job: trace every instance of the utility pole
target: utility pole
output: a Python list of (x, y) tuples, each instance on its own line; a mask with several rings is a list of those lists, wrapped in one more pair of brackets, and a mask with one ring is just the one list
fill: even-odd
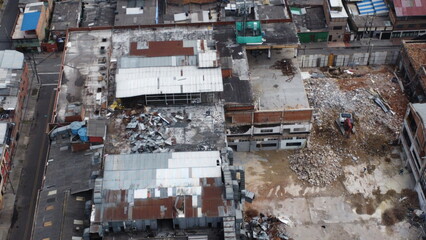
[(10, 170), (6, 172), (8, 173), (7, 176), (7, 180), (9, 183), (10, 184), (13, 195), (16, 195), (12, 182), (10, 178), (10, 175), (11, 171)]
[[(373, 38), (372, 34), (373, 36), (372, 28), (374, 20), (376, 16), (375, 13), (373, 16), (372, 14), (372, 19), (370, 21), (369, 32), (368, 30), (367, 32), (368, 28), (366, 28), (366, 32), (369, 34), (368, 49), (368, 56), (367, 65), (370, 65), (370, 61), (373, 47), (375, 46), (371, 44), (372, 36)], [(368, 21), (367, 19), (366, 26)], [(368, 19), (370, 18), (369, 16)]]
[(35, 74), (37, 81), (38, 84), (40, 84), (40, 80), (39, 77), (37, 70), (37, 66), (35, 60), (34, 55), (32, 52), (31, 55), (28, 55), (28, 58), (30, 66), (32, 70), (33, 74)]

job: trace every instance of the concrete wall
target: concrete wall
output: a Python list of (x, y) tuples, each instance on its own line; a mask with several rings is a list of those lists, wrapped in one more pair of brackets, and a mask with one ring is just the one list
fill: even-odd
[(301, 68), (308, 67), (321, 67), (330, 66), (351, 67), (356, 66), (375, 65), (392, 64), (396, 64), (399, 54), (399, 50), (394, 49), (387, 51), (374, 51), (374, 45), (372, 50), (370, 54), (368, 51), (352, 51), (348, 50), (346, 53), (332, 54), (303, 54), (303, 51), (299, 51), (299, 55), (298, 58)]
[[(172, 225), (171, 227), (175, 229), (191, 229), (211, 227), (214, 228), (220, 228), (223, 222), (221, 217), (202, 217), (198, 218), (178, 218), (169, 220)], [(113, 232), (122, 232), (124, 227), (124, 232), (135, 231), (157, 230), (161, 227), (159, 222), (160, 220), (153, 219), (151, 220), (146, 220), (124, 221), (111, 222), (104, 226), (110, 230), (111, 227)]]
[(290, 149), (296, 149), (305, 147), (308, 139), (308, 134), (302, 134), (304, 135), (292, 136), (288, 136), (274, 135), (268, 136), (238, 137), (228, 139), (228, 146), (239, 152), (252, 151), (267, 150)]
[(302, 33), (298, 33), (299, 41), (302, 43), (321, 42), (327, 42), (328, 40), (328, 32), (304, 32)]
[(227, 108), (225, 113), (225, 117), (230, 121), (226, 120), (230, 124), (240, 125), (261, 124), (268, 124), (287, 123), (310, 122), (312, 118), (312, 109), (300, 109), (277, 111), (267, 111), (257, 112), (253, 110), (241, 111), (234, 111), (231, 109)]

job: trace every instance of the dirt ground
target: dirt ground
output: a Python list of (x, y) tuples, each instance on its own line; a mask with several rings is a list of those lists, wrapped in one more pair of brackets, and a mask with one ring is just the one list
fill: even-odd
[[(317, 109), (310, 140), (307, 149), (292, 151), (235, 152), (235, 164), (243, 165), (246, 170), (246, 188), (256, 194), (256, 199), (251, 203), (246, 203), (246, 209), (254, 209), (266, 215), (270, 214), (289, 221), (286, 231), (287, 235), (294, 239), (418, 239), (421, 234), (421, 229), (413, 225), (413, 217), (407, 217), (410, 211), (419, 207), (416, 193), (411, 190), (414, 185), (411, 174), (405, 169), (402, 161), (399, 157), (400, 147), (390, 144), (397, 138), (408, 101), (401, 92), (397, 83), (391, 81), (392, 76), (388, 67), (370, 68), (366, 66), (351, 70), (356, 74), (306, 80), (307, 92), (311, 105)], [(312, 152), (321, 147), (327, 148), (340, 158), (339, 162), (341, 171), (335, 181), (328, 184), (312, 185), (291, 168), (290, 161), (294, 156), (308, 151)], [(356, 117), (356, 133), (347, 138), (339, 132), (334, 124), (334, 120), (340, 111), (351, 111)], [(374, 103), (368, 90), (378, 92), (389, 105), (394, 113), (385, 113)], [(320, 71), (317, 69), (310, 69), (310, 73)]]

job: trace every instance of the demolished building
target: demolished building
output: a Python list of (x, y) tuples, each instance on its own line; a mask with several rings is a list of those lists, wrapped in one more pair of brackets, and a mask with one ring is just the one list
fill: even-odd
[(224, 89), (222, 97), (224, 99), (226, 130), (228, 145), (237, 151), (248, 151), (301, 148), (306, 145), (311, 128), (311, 123), (313, 110), (309, 105), (300, 72), (296, 64), (292, 60), (296, 54), (296, 49), (299, 43), (293, 23), (284, 23), (280, 24), (262, 24), (262, 28), (267, 31), (261, 44), (236, 44), (233, 35), (227, 27), (218, 27), (214, 32), (221, 58), (222, 70), (224, 77)]
[(422, 102), (426, 101), (426, 53), (423, 51), (426, 47), (426, 41), (422, 40), (417, 41), (413, 40), (407, 40), (403, 41), (402, 50), (400, 56), (400, 60), (398, 65), (404, 86), (406, 92), (412, 102)]
[(426, 132), (425, 128), (426, 124), (426, 104), (422, 103), (410, 103), (408, 106), (399, 140), (403, 148), (402, 155), (405, 162), (405, 166), (410, 169), (414, 177), (415, 183), (414, 189), (418, 194), (420, 206), (424, 212), (426, 209), (426, 200), (425, 193), (426, 187), (425, 156), (425, 142)]

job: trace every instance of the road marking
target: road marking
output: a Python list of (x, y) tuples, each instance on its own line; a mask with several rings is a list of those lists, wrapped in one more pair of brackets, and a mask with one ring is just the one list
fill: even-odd
[(37, 74), (42, 75), (57, 75), (60, 73), (58, 72), (44, 72), (40, 73), (40, 72)]

